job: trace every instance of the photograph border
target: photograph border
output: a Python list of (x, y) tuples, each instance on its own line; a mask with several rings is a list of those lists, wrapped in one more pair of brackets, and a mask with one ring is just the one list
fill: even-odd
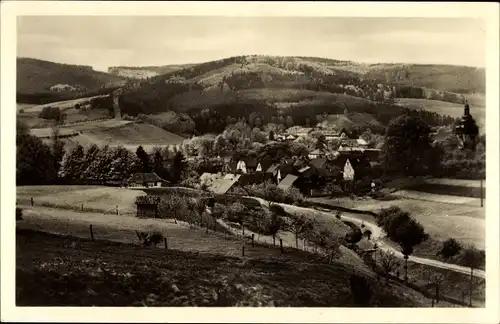
[[(302, 323), (306, 322), (323, 323), (383, 323), (387, 322), (402, 323), (497, 323), (500, 319), (498, 306), (500, 302), (499, 287), (499, 200), (494, 198), (499, 195), (499, 93), (499, 32), (499, 3), (463, 3), (373, 2), (369, 3), (341, 2), (330, 3), (322, 2), (130, 2), (115, 1), (111, 2), (59, 1), (1, 1), (1, 149), (1, 206), (2, 210), (1, 227), (1, 320), (6, 321), (55, 322), (71, 321), (84, 322), (192, 322), (217, 323), (242, 322), (267, 323), (273, 322)], [(487, 153), (486, 172), (486, 186), (491, 198), (486, 200), (486, 274), (486, 308), (481, 308), (309, 308), (222, 308), (191, 308), (187, 312), (185, 307), (153, 308), (123, 307), (119, 308), (99, 307), (15, 307), (15, 222), (13, 217), (16, 199), (15, 174), (15, 139), (16, 71), (16, 17), (22, 15), (118, 15), (141, 16), (249, 16), (368, 17), (465, 17), (484, 19), (486, 35), (486, 105), (490, 107), (486, 112)]]

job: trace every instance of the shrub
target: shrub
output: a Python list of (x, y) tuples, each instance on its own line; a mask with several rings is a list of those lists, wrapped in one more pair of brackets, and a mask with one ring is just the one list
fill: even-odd
[(448, 259), (458, 254), (462, 248), (460, 244), (455, 239), (451, 238), (443, 242), (442, 249), (437, 253)]
[(25, 112), (24, 109), (20, 109), (19, 112), (20, 113), (24, 113)]
[(341, 219), (342, 212), (341, 211), (337, 211), (335, 216), (337, 219)]
[(142, 245), (147, 246), (151, 246), (151, 245), (155, 246), (162, 242), (164, 238), (164, 237), (162, 233), (157, 231), (143, 232), (136, 231), (136, 234), (138, 238)]
[(16, 222), (17, 220), (21, 220), (23, 219), (22, 215), (23, 217), (23, 210), (20, 208), (16, 207)]

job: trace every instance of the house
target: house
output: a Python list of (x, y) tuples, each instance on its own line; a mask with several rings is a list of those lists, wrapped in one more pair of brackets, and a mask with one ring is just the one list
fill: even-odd
[(339, 152), (345, 152), (358, 151), (362, 152), (368, 144), (365, 140), (359, 139), (342, 139), (340, 145), (338, 149)]
[(295, 181), (298, 179), (298, 176), (290, 174), (289, 174), (280, 182), (279, 183), (277, 187), (280, 189), (285, 191), (290, 189)]
[(206, 188), (209, 191), (216, 194), (225, 194), (229, 192), (238, 181), (241, 175), (233, 174), (224, 174), (226, 175), (216, 174), (205, 173), (200, 176), (200, 182), (201, 186)]
[(137, 173), (132, 176), (128, 181), (128, 187), (137, 188), (159, 188), (169, 183), (160, 177), (154, 172), (149, 173)]
[(241, 160), (237, 162), (236, 169), (236, 173), (240, 173), (239, 172), (246, 174), (247, 172), (248, 174), (245, 161)]
[(342, 154), (336, 159), (335, 164), (342, 169), (342, 176), (343, 180), (350, 181), (361, 179), (366, 176), (371, 176), (371, 168), (370, 161), (367, 157), (360, 154)]
[(308, 157), (310, 158), (308, 159), (313, 159), (322, 158), (326, 156), (326, 151), (323, 149), (317, 149), (309, 153)]
[(340, 139), (347, 138), (349, 134), (345, 129), (341, 129), (340, 131), (328, 129), (325, 129), (320, 131), (325, 137), (326, 140), (336, 140)]

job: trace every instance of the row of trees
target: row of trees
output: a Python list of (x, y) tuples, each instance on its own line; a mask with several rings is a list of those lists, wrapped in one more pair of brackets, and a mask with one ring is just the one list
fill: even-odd
[(120, 182), (127, 179), (135, 173), (140, 172), (156, 172), (160, 177), (169, 181), (175, 184), (180, 182), (186, 169), (186, 163), (181, 152), (174, 153), (165, 148), (155, 148), (151, 153), (147, 153), (140, 145), (135, 154), (129, 150), (120, 146), (114, 147), (93, 145), (86, 149), (79, 145), (65, 153), (58, 176), (66, 182), (77, 183), (89, 181), (95, 181), (104, 183), (109, 182)]

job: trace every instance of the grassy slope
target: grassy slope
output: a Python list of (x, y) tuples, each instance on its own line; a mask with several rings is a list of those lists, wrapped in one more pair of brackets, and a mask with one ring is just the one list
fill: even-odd
[[(17, 305), (126, 306), (331, 306), (353, 306), (348, 284), (352, 271), (338, 264), (328, 266), (317, 264), (229, 257), (156, 249), (147, 249), (136, 246), (105, 242), (91, 242), (81, 239), (59, 237), (28, 231), (17, 231), (17, 251), (16, 274), (17, 278), (16, 301)], [(395, 285), (386, 288), (369, 279), (374, 291), (371, 306), (427, 306), (430, 302), (414, 291)]]
[(97, 90), (104, 86), (111, 86), (123, 84), (125, 79), (121, 77), (102, 72), (95, 71), (88, 67), (83, 67), (75, 65), (62, 64), (30, 58), (17, 58), (17, 93), (35, 93), (48, 91), (50, 87), (56, 84), (68, 84), (74, 86), (79, 86), (83, 87), (87, 90)]

